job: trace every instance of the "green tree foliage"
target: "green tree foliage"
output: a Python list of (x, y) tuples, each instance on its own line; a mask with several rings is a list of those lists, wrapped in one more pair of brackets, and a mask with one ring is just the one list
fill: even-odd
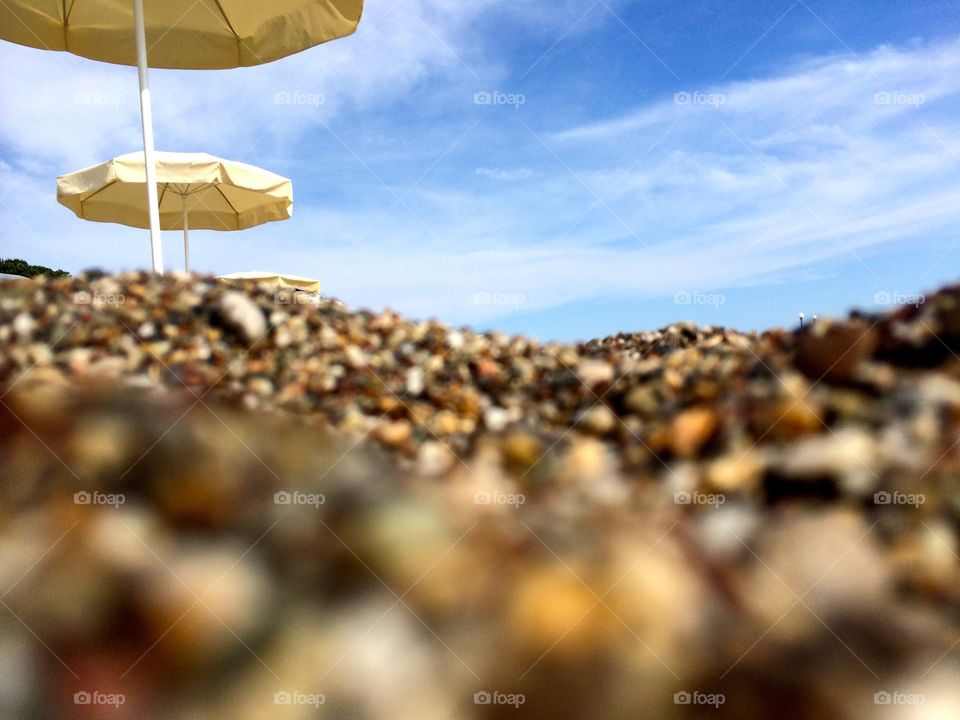
[(47, 275), (54, 278), (61, 277), (68, 277), (69, 273), (62, 270), (54, 270), (44, 266), (32, 265), (21, 259), (0, 259), (0, 273), (4, 273), (26, 277), (34, 277), (40, 275)]

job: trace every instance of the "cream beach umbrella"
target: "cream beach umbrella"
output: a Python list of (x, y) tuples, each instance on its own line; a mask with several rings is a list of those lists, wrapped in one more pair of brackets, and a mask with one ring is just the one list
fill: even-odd
[(362, 14), (363, 0), (145, 0), (53, 0), (0, 0), (0, 39), (36, 48), (65, 51), (95, 60), (139, 67), (142, 124), (147, 177), (146, 188), (154, 272), (162, 272), (162, 253), (154, 161), (154, 143), (147, 66), (178, 69), (222, 69), (264, 64), (354, 32)]
[[(292, 214), (292, 182), (288, 179), (248, 164), (221, 159), (202, 153), (156, 152), (155, 161), (159, 224), (163, 230), (183, 230), (185, 269), (189, 271), (189, 229), (202, 229), (226, 231), (246, 229), (269, 222), (289, 219)], [(57, 199), (82, 219), (100, 222), (109, 222), (144, 228), (151, 226), (145, 190), (146, 170), (142, 151), (117, 157), (101, 164), (61, 176), (57, 180)]]
[(315, 294), (320, 292), (320, 281), (293, 275), (262, 271), (251, 271), (247, 272), (240, 272), (219, 276), (219, 279), (233, 282), (254, 281), (270, 284), (285, 289), (300, 290)]

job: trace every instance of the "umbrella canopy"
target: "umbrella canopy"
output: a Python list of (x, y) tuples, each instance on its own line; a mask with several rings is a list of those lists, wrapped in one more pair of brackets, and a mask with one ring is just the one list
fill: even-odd
[[(157, 152), (156, 157), (159, 218), (162, 230), (184, 230), (186, 267), (189, 271), (189, 229), (241, 230), (273, 221), (290, 219), (292, 212), (292, 182), (288, 179), (248, 164), (221, 159), (202, 153)], [(81, 218), (99, 222), (111, 222), (136, 227), (149, 227), (150, 220), (145, 191), (146, 173), (143, 152), (135, 152), (118, 157), (101, 164), (61, 176), (57, 180), (57, 200)]]
[(320, 281), (291, 275), (260, 271), (252, 271), (250, 272), (241, 272), (220, 276), (220, 279), (230, 281), (242, 281), (251, 280), (273, 284), (283, 288), (298, 289), (313, 293), (320, 293)]
[(150, 61), (156, 67), (187, 69), (211, 69), (250, 66), (269, 62), (352, 33), (360, 20), (364, 0), (153, 0), (147, 9), (140, 0), (0, 0), (0, 39), (32, 47), (66, 51), (95, 60), (138, 66), (142, 127), (146, 165), (146, 189), (153, 268), (159, 274), (163, 269), (155, 169), (152, 111), (148, 74)]
[[(273, 61), (325, 42), (352, 34), (359, 23), (364, 0), (155, 0), (144, 7), (144, 25), (151, 67), (182, 69), (221, 69), (257, 65)], [(0, 37), (19, 44), (44, 49), (65, 51), (95, 60), (135, 66), (138, 59), (134, 32), (135, 22), (133, 1), (124, 0), (4, 0), (0, 4)]]

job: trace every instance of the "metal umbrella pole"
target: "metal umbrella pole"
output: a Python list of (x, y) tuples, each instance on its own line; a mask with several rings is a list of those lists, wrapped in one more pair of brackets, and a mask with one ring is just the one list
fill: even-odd
[(144, 155), (153, 271), (158, 274), (163, 274), (162, 240), (160, 228), (159, 205), (156, 172), (156, 163), (148, 70), (144, 12), (143, 11), (143, 0), (133, 0), (135, 17), (142, 126), (144, 146)]
[(183, 216), (183, 228), (184, 248), (185, 272), (190, 272), (189, 239), (189, 226), (187, 204), (187, 195), (182, 196)]

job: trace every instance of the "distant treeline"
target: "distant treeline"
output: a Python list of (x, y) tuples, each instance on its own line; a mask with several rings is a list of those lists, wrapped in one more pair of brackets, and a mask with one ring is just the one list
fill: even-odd
[(4, 273), (26, 277), (34, 277), (40, 275), (47, 275), (51, 277), (68, 277), (69, 273), (62, 270), (55, 270), (48, 267), (30, 264), (21, 259), (0, 259), (0, 273)]

